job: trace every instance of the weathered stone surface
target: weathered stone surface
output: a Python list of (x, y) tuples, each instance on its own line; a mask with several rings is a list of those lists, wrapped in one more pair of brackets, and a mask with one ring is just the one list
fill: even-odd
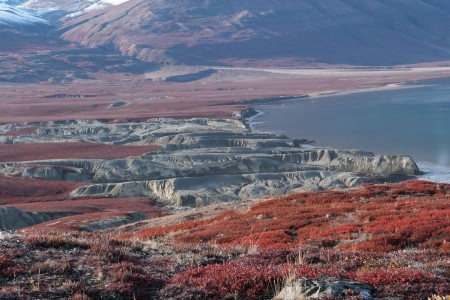
[(16, 208), (12, 207), (0, 207), (0, 230), (15, 230), (23, 228), (45, 222), (60, 218), (65, 216), (72, 215), (71, 213), (43, 213), (25, 212)]
[[(266, 196), (278, 196), (293, 192), (352, 187), (376, 179), (388, 180), (393, 175), (408, 176), (418, 174), (418, 168), (410, 157), (378, 156), (365, 152), (303, 147), (304, 140), (296, 140), (280, 135), (252, 132), (240, 120), (204, 119), (181, 120), (157, 119), (142, 123), (108, 124), (98, 121), (66, 121), (17, 125), (12, 124), (0, 126), (0, 139), (4, 143), (62, 142), (69, 141), (135, 145), (157, 144), (163, 146), (158, 152), (120, 159), (51, 160), (26, 162), (8, 162), (0, 164), (0, 172), (9, 175), (50, 179), (90, 182), (90, 185), (74, 190), (71, 194), (72, 198), (93, 197), (151, 197), (168, 204), (187, 206), (200, 206), (219, 201), (228, 201)], [(20, 136), (6, 136), (6, 132), (29, 126), (38, 129)]]
[(366, 300), (373, 299), (372, 295), (373, 291), (372, 287), (366, 284), (356, 281), (334, 276), (324, 275), (315, 279), (299, 278), (287, 283), (278, 295), (273, 300), (287, 300), (310, 299), (320, 299), (334, 297), (343, 297), (355, 295), (359, 295), (361, 298)]

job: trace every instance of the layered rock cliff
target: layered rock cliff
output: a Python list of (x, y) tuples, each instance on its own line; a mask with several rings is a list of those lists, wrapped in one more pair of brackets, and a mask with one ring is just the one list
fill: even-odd
[[(162, 147), (159, 151), (120, 159), (68, 159), (38, 160), (19, 162), (1, 162), (0, 171), (7, 176), (86, 182), (84, 186), (73, 190), (70, 194), (72, 198), (122, 197), (148, 197), (169, 205), (188, 206), (201, 206), (220, 201), (227, 201), (268, 196), (278, 196), (298, 191), (305, 191), (352, 187), (367, 182), (380, 180), (388, 181), (394, 176), (412, 176), (420, 173), (412, 158), (393, 156), (377, 156), (367, 152), (303, 147), (307, 140), (295, 140), (281, 135), (251, 132), (240, 120), (204, 119), (180, 120), (159, 119), (141, 123), (109, 124), (99, 121), (74, 121), (38, 123), (23, 125), (6, 125), (0, 128), (0, 141), (4, 143), (69, 142), (93, 142), (106, 144), (135, 145), (145, 145), (156, 144)], [(29, 133), (17, 136), (6, 136), (10, 130), (21, 130), (30, 126), (36, 128)]]

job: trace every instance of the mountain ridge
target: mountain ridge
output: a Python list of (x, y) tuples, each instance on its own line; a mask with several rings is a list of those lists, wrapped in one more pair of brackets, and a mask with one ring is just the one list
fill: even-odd
[(0, 27), (21, 27), (26, 26), (45, 25), (50, 26), (50, 22), (42, 18), (27, 11), (5, 3), (0, 3)]
[[(39, 0), (0, 0), (0, 7), (8, 7), (6, 23), (0, 25), (0, 39), (9, 42), (0, 44), (0, 81), (19, 82), (54, 81), (58, 82), (89, 78), (96, 71), (143, 73), (153, 70), (155, 66), (176, 65), (251, 67), (273, 67), (388, 66), (450, 61), (450, 4), (443, 0), (277, 0), (246, 1), (230, 0), (84, 0), (80, 2), (73, 0), (66, 0), (58, 2)], [(14, 18), (18, 18), (14, 11), (27, 16), (14, 23)], [(94, 5), (101, 6), (94, 10), (88, 9)]]
[(272, 59), (287, 59), (294, 62), (317, 62), (333, 64), (371, 65), (391, 65), (443, 60), (450, 59), (450, 40), (446, 34), (450, 29), (450, 5), (442, 0), (414, 0), (410, 1), (396, 0), (392, 1), (378, 0), (371, 1), (337, 0), (330, 1), (318, 0), (251, 1), (185, 0), (180, 1), (142, 0), (131, 0), (121, 5), (90, 13), (67, 20), (61, 28), (63, 39), (89, 47), (111, 47), (126, 55), (134, 56), (142, 60), (166, 63), (199, 64), (228, 64), (227, 61), (240, 60), (253, 60), (268, 61)]

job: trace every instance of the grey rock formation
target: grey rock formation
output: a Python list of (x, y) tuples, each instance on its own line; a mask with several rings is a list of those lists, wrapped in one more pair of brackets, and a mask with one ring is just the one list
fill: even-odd
[(274, 300), (286, 300), (309, 299), (319, 299), (335, 297), (344, 297), (352, 295), (354, 293), (359, 294), (360, 297), (367, 300), (372, 299), (373, 288), (366, 284), (356, 281), (334, 276), (324, 275), (314, 279), (300, 278), (292, 281), (285, 285), (279, 294), (275, 296)]
[[(386, 182), (393, 175), (411, 176), (420, 173), (412, 158), (393, 156), (377, 156), (366, 152), (302, 147), (303, 140), (294, 140), (280, 135), (252, 132), (240, 120), (227, 120), (196, 119), (188, 120), (157, 119), (142, 123), (108, 124), (98, 121), (67, 121), (19, 125), (11, 124), (0, 127), (0, 142), (10, 143), (61, 142), (67, 141), (94, 142), (108, 144), (142, 145), (157, 144), (163, 147), (157, 152), (120, 159), (51, 160), (26, 162), (4, 162), (0, 164), (0, 171), (6, 175), (86, 182), (90, 183), (71, 192), (72, 198), (97, 197), (150, 197), (166, 204), (185, 206), (200, 206), (219, 201), (228, 201), (266, 196), (279, 196), (294, 192), (353, 187), (363, 183), (381, 179)], [(16, 137), (6, 136), (6, 132), (28, 126), (36, 128), (33, 132)]]
[(56, 219), (70, 215), (74, 215), (71, 213), (47, 213), (25, 212), (13, 207), (0, 207), (0, 230), (16, 230)]

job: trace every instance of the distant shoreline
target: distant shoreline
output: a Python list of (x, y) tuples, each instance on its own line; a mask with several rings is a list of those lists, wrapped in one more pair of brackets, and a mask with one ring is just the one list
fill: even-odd
[[(430, 79), (424, 79), (426, 80), (414, 81), (407, 81), (400, 83), (392, 83), (377, 87), (366, 88), (360, 89), (354, 89), (346, 91), (330, 91), (314, 93), (308, 93), (303, 95), (293, 96), (284, 96), (267, 98), (257, 99), (246, 101), (239, 101), (232, 104), (250, 104), (255, 110), (255, 107), (260, 106), (272, 105), (295, 101), (302, 99), (312, 99), (321, 98), (329, 96), (346, 95), (369, 92), (383, 91), (390, 90), (406, 89), (422, 87), (428, 86), (425, 84), (411, 84), (413, 83), (425, 81), (430, 81)], [(445, 77), (440, 79), (446, 79)]]
[[(329, 96), (342, 96), (361, 93), (368, 93), (381, 91), (405, 89), (418, 88), (432, 86), (439, 81), (446, 80), (450, 80), (450, 78), (440, 78), (438, 79), (430, 79), (414, 81), (408, 81), (400, 83), (387, 84), (379, 87), (340, 92), (325, 93), (309, 94), (309, 95), (294, 99), (285, 99), (285, 101), (268, 102), (256, 105), (251, 108), (256, 112), (252, 116), (247, 119), (246, 122), (251, 130), (257, 132), (266, 132), (276, 134), (288, 134), (281, 130), (277, 130), (268, 128), (264, 128), (264, 130), (260, 130), (256, 128), (257, 124), (265, 123), (264, 121), (260, 121), (260, 117), (267, 113), (257, 108), (265, 106), (279, 107), (281, 103), (291, 103), (303, 99), (308, 99), (310, 100), (318, 98), (323, 98)], [(416, 162), (420, 169), (424, 174), (417, 177), (416, 179), (433, 181), (443, 183), (450, 183), (450, 168), (431, 162), (425, 160), (415, 159)], [(310, 138), (317, 138), (314, 136), (310, 136)], [(342, 147), (335, 146), (341, 149)]]

